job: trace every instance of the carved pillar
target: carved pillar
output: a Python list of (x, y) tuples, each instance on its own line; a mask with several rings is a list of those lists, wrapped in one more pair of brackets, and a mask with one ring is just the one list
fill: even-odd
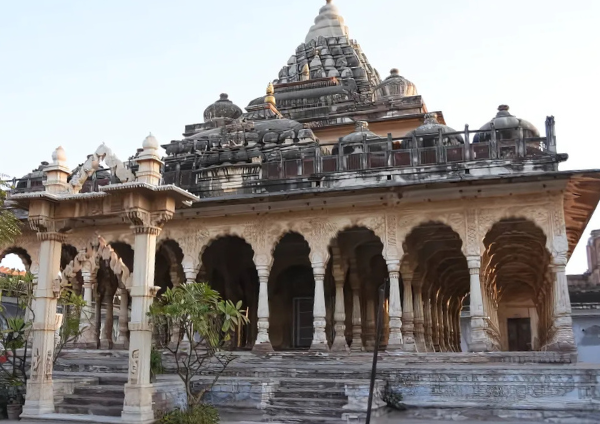
[(471, 341), (469, 347), (469, 351), (474, 352), (484, 352), (489, 351), (491, 347), (485, 331), (484, 312), (482, 290), (480, 279), (480, 266), (481, 262), (479, 256), (469, 256), (467, 259), (470, 276), (470, 322), (470, 331)]
[(313, 335), (313, 339), (310, 350), (328, 350), (328, 347), (325, 330), (326, 322), (326, 312), (324, 288), (324, 276), (325, 272), (324, 263), (320, 260), (311, 260), (315, 282), (313, 316), (313, 327), (314, 331)]
[(372, 293), (365, 293), (366, 304), (365, 315), (365, 326), (363, 336), (364, 334), (364, 344), (367, 350), (373, 350), (375, 345), (376, 331), (376, 303)]
[(443, 310), (445, 327), (445, 342), (446, 348), (448, 352), (454, 352), (452, 338), (453, 340), (453, 330), (450, 311), (450, 300), (446, 298), (442, 306)]
[(439, 338), (440, 348), (440, 352), (448, 352), (448, 347), (447, 343), (448, 339), (447, 337), (448, 327), (448, 322), (446, 321), (448, 317), (444, 312), (446, 308), (444, 296), (441, 290), (439, 296), (438, 294), (437, 310)]
[(93, 300), (94, 294), (94, 290), (96, 283), (96, 271), (93, 270), (82, 271), (83, 283), (83, 298), (86, 303), (81, 312), (80, 325), (81, 335), (77, 343), (80, 346), (86, 348), (97, 348), (97, 338), (96, 320), (94, 314)]
[(131, 317), (129, 325), (130, 335), (129, 360), (129, 375), (128, 382), (125, 386), (125, 401), (122, 416), (123, 421), (140, 422), (149, 421), (155, 419), (152, 407), (152, 386), (150, 382), (150, 356), (152, 344), (152, 330), (148, 315), (149, 310), (154, 298), (155, 290), (153, 286), (155, 267), (156, 240), (161, 228), (154, 226), (134, 225), (133, 230), (135, 235), (134, 246), (134, 260), (132, 284), (130, 292), (131, 296)]
[(358, 274), (357, 262), (354, 256), (350, 261), (350, 272), (349, 277), (352, 290), (352, 338), (351, 351), (357, 352), (364, 351), (364, 345), (362, 339), (362, 319), (360, 299), (360, 280)]
[(552, 326), (550, 332), (550, 337), (544, 350), (564, 352), (571, 353), (576, 356), (577, 349), (573, 333), (570, 299), (568, 290), (568, 286), (565, 269), (566, 261), (566, 254), (559, 256), (555, 256), (551, 271), (554, 275), (552, 292), (554, 296), (550, 298), (553, 300), (552, 309)]
[(430, 352), (434, 352), (435, 350), (433, 345), (432, 334), (432, 321), (431, 304), (431, 300), (429, 294), (429, 290), (426, 290), (426, 296), (424, 299), (423, 311), (424, 319), (424, 333), (425, 347), (425, 351)]
[[(194, 262), (187, 263), (184, 259), (184, 272), (186, 280), (185, 284), (190, 284), (195, 283), (199, 270), (200, 266)], [(190, 342), (188, 334), (184, 333), (182, 337), (181, 345), (180, 346), (183, 351), (189, 350), (190, 346)]]
[[(169, 272), (171, 280), (173, 287), (177, 287), (181, 285), (178, 264), (172, 264), (170, 268), (170, 272)], [(171, 330), (171, 338), (170, 343), (176, 346), (179, 341), (180, 337), (180, 329), (178, 324), (175, 324)]]
[(113, 345), (113, 336), (114, 314), (114, 294), (107, 293), (104, 300), (106, 305), (105, 312), (105, 321), (101, 337), (100, 344), (100, 349), (112, 349)]
[(421, 284), (413, 285), (414, 307), (414, 317), (415, 339), (416, 347), (419, 352), (426, 352), (425, 333), (425, 326), (423, 306), (422, 289)]
[(402, 322), (402, 309), (400, 295), (399, 278), (400, 264), (400, 260), (388, 260), (387, 265), (388, 269), (390, 286), (389, 295), (389, 317), (390, 315), (388, 350), (401, 350), (403, 345)]
[(117, 343), (121, 349), (129, 349), (129, 295), (127, 289), (121, 288), (118, 290), (120, 291), (119, 322), (119, 335), (117, 341)]
[(22, 417), (34, 417), (54, 412), (54, 399), (52, 375), (55, 342), (57, 298), (60, 292), (60, 284), (59, 279), (61, 248), (62, 244), (65, 240), (65, 236), (56, 232), (46, 232), (47, 227), (51, 223), (39, 223), (35, 222), (31, 224), (38, 232), (38, 240), (40, 240), (39, 263), (38, 284), (35, 290), (33, 307), (34, 311), (32, 355), (30, 373), (30, 378), (27, 383), (26, 398)]
[(345, 268), (342, 263), (342, 259), (339, 253), (339, 248), (335, 247), (333, 249), (333, 262), (332, 271), (336, 289), (335, 302), (334, 323), (335, 336), (331, 350), (334, 351), (348, 351), (349, 349), (346, 341), (345, 332), (345, 322), (346, 318), (345, 309), (344, 287), (345, 283)]
[(254, 351), (263, 352), (273, 351), (269, 336), (269, 311), (268, 288), (268, 282), (270, 271), (270, 266), (263, 264), (256, 264), (259, 280), (259, 293), (257, 317), (258, 332), (256, 342), (253, 348)]
[(431, 289), (430, 306), (431, 314), (432, 330), (431, 335), (432, 341), (433, 351), (437, 352), (441, 352), (440, 345), (440, 326), (438, 314), (438, 291)]
[(412, 281), (414, 277), (414, 274), (410, 272), (405, 272), (403, 275), (403, 286), (404, 290), (403, 297), (403, 318), (402, 333), (404, 340), (404, 350), (408, 352), (412, 352), (416, 351), (414, 332), (414, 317), (413, 304)]

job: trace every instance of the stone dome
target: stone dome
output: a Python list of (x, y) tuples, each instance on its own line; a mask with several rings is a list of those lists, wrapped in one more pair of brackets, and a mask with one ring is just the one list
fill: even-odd
[(390, 75), (375, 88), (376, 98), (400, 97), (415, 96), (419, 94), (418, 93), (415, 85), (411, 82), (399, 74), (399, 70), (395, 68), (390, 71)]
[(355, 131), (341, 138), (342, 144), (346, 144), (361, 143), (366, 139), (367, 140), (375, 138), (380, 139), (381, 137), (368, 129), (368, 122), (364, 121), (357, 121), (355, 124)]
[[(528, 121), (516, 117), (509, 113), (509, 106), (505, 105), (498, 106), (498, 112), (495, 118), (480, 128), (480, 131), (490, 131), (493, 123), (495, 129), (497, 130), (497, 139), (504, 140), (515, 139), (519, 137), (519, 128), (523, 129), (523, 137), (539, 137), (540, 133), (536, 127)], [(491, 138), (491, 134), (488, 132), (486, 133), (479, 133), (475, 135), (473, 142), (488, 142)]]
[[(436, 143), (441, 129), (442, 134), (455, 133), (456, 130), (446, 125), (439, 123), (435, 113), (430, 113), (425, 115), (424, 124), (406, 134), (406, 137), (415, 137), (419, 142), (421, 147), (431, 147), (437, 144)], [(454, 134), (443, 138), (444, 145), (451, 145), (464, 144), (464, 138), (459, 134)]]
[(321, 36), (326, 38), (333, 37), (339, 37), (348, 36), (348, 30), (344, 23), (344, 19), (340, 14), (338, 9), (332, 2), (332, 0), (326, 0), (326, 5), (321, 8), (318, 15), (315, 19), (314, 24), (310, 29), (306, 37), (305, 42), (307, 43), (312, 40), (316, 40)]
[(216, 118), (225, 118), (236, 119), (240, 117), (243, 112), (240, 107), (239, 107), (229, 100), (227, 94), (224, 93), (220, 95), (220, 99), (211, 105), (206, 108), (204, 112), (204, 119), (206, 123)]

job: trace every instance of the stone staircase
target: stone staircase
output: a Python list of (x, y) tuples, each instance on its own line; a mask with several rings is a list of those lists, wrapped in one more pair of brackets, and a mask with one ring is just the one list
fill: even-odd
[[(347, 408), (349, 401), (346, 391), (348, 380), (292, 378), (294, 379), (280, 379), (279, 386), (265, 410), (266, 416), (264, 420), (268, 422), (291, 423), (335, 424), (347, 422), (347, 416), (353, 416), (360, 417), (364, 415), (364, 411), (360, 411)], [(355, 384), (368, 388), (369, 380), (360, 381), (354, 380)]]
[(123, 408), (124, 398), (124, 385), (128, 379), (126, 374), (119, 375), (109, 374), (104, 375), (98, 374), (98, 384), (75, 387), (73, 393), (64, 395), (63, 401), (56, 406), (56, 412), (64, 414), (90, 415), (120, 417)]

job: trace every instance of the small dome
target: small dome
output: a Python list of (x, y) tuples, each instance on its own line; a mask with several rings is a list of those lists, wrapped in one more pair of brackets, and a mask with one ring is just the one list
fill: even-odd
[(416, 96), (418, 93), (415, 85), (411, 82), (399, 74), (399, 70), (395, 68), (390, 71), (390, 75), (374, 89), (377, 97), (378, 98), (399, 97)]
[[(421, 147), (430, 147), (435, 146), (441, 129), (442, 134), (455, 133), (456, 130), (446, 125), (439, 123), (437, 119), (437, 115), (434, 113), (429, 113), (424, 116), (424, 124), (406, 134), (406, 137), (411, 137), (415, 136), (420, 143)], [(455, 134), (443, 138), (444, 145), (449, 145), (464, 144), (464, 138), (459, 134)]]
[[(519, 137), (518, 128), (523, 129), (523, 137), (539, 137), (540, 133), (534, 125), (527, 121), (516, 117), (509, 113), (509, 106), (505, 105), (499, 105), (497, 116), (480, 128), (480, 131), (490, 131), (493, 123), (495, 129), (497, 130), (497, 139), (504, 140), (515, 139)], [(491, 134), (487, 132), (485, 133), (479, 133), (475, 135), (473, 142), (485, 142), (491, 140)]]
[(151, 149), (156, 150), (160, 147), (158, 142), (156, 138), (150, 133), (144, 140), (142, 147), (145, 149)]
[(224, 93), (220, 95), (220, 99), (205, 109), (204, 114), (204, 119), (206, 123), (216, 118), (227, 118), (236, 119), (240, 117), (243, 113), (241, 109), (236, 105), (229, 100), (227, 94)]
[(356, 121), (355, 126), (355, 131), (350, 134), (345, 136), (340, 139), (343, 144), (352, 143), (362, 143), (366, 139), (381, 138), (380, 136), (372, 132), (368, 128), (368, 122), (364, 121)]

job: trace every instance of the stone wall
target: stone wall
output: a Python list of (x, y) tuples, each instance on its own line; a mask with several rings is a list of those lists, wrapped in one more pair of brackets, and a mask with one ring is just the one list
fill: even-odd
[(581, 316), (574, 313), (573, 320), (573, 329), (574, 335), (577, 345), (578, 357), (579, 361), (587, 363), (593, 363), (600, 364), (600, 314)]

